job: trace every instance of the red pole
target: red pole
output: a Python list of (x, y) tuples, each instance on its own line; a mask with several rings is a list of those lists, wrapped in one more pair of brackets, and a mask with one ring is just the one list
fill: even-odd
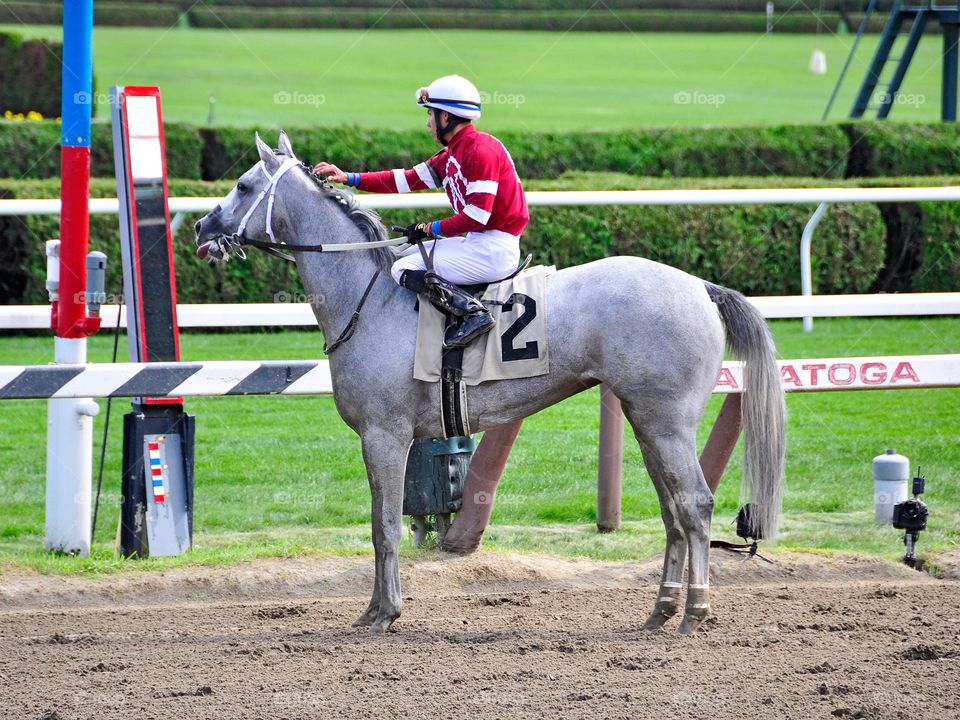
[(511, 423), (486, 431), (471, 461), (464, 483), (462, 506), (441, 545), (441, 549), (448, 552), (464, 555), (472, 553), (480, 547), (481, 540), (490, 518), (497, 487), (523, 421), (518, 420)]
[(88, 252), (89, 234), (88, 196), (89, 190), (90, 146), (65, 146), (61, 146), (61, 175), (62, 179), (60, 235), (60, 298), (56, 308), (56, 335), (63, 338), (83, 338), (99, 329), (99, 318), (88, 318), (84, 293), (87, 285), (86, 258)]
[(621, 512), (624, 417), (620, 401), (608, 386), (601, 384), (601, 402), (596, 522), (599, 533), (610, 532), (620, 528)]

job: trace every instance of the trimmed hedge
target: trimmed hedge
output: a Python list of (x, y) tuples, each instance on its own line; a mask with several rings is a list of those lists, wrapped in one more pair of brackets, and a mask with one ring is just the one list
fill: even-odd
[[(955, 203), (892, 203), (879, 206), (888, 230), (888, 239), (884, 269), (874, 286), (878, 291), (960, 291), (960, 237), (958, 231), (960, 216)], [(960, 175), (960, 130), (955, 123), (923, 124), (891, 124), (880, 121), (841, 125), (850, 140), (850, 158), (847, 171), (847, 177), (914, 175)]]
[[(0, 177), (28, 179), (54, 178), (60, 175), (60, 123), (52, 121), (27, 122), (23, 121), (0, 121)], [(174, 123), (165, 123), (164, 128), (167, 150), (168, 176), (189, 179), (200, 179), (203, 142), (199, 134), (194, 128)], [(112, 133), (110, 124), (94, 123), (92, 127), (91, 172), (93, 177), (114, 177)]]
[(60, 115), (61, 98), (62, 44), (58, 42), (49, 42), (38, 40), (24, 40), (17, 33), (0, 33), (0, 116), (6, 111), (25, 114), (33, 110), (46, 117), (56, 117)]
[[(537, 10), (544, 11), (567, 10), (578, 10), (582, 11), (604, 6), (613, 10), (634, 9), (729, 11), (758, 12), (758, 0), (607, 0), (601, 5), (594, 0), (405, 0), (404, 6), (414, 9), (454, 9), (461, 8), (507, 10)], [(398, 4), (393, 0), (207, 0), (204, 5), (218, 8), (227, 7), (300, 8), (391, 8)], [(868, 2), (855, 0), (825, 0), (814, 7), (799, 7), (792, 11), (798, 13), (831, 12), (856, 12), (864, 10)], [(156, 0), (149, 4), (164, 5), (174, 5), (186, 10), (196, 4), (188, 0)], [(894, 0), (884, 0), (877, 4), (879, 8), (889, 10)], [(54, 3), (58, 0), (40, 0), (46, 3)]]
[[(765, 13), (693, 11), (608, 10), (602, 7), (586, 12), (579, 10), (559, 10), (548, 12), (529, 10), (475, 10), (459, 8), (428, 8), (415, 10), (407, 7), (395, 7), (389, 10), (368, 8), (281, 8), (259, 9), (218, 6), (213, 8), (200, 4), (189, 10), (189, 24), (196, 27), (244, 29), (257, 28), (305, 28), (380, 29), (412, 28), (453, 29), (458, 28), (503, 30), (649, 32), (735, 32), (764, 33), (766, 29)], [(776, 28), (778, 32), (813, 33), (819, 28), (833, 33), (839, 29), (839, 14), (824, 14), (818, 18), (811, 14), (792, 13), (776, 17)]]
[[(436, 153), (438, 148), (426, 132), (416, 130), (400, 131), (351, 127), (319, 127), (306, 129), (292, 129), (287, 131), (299, 156), (307, 161), (317, 162), (324, 157), (331, 162), (361, 169), (411, 167)], [(206, 128), (199, 131), (203, 141), (202, 176), (205, 180), (234, 179), (259, 160), (253, 138), (256, 131), (269, 144), (275, 144), (278, 132), (275, 128)]]
[[(94, 24), (100, 26), (176, 26), (182, 11), (177, 7), (152, 2), (134, 3), (106, 3), (97, 1), (94, 5)], [(63, 7), (61, 2), (2, 2), (0, 6), (0, 23), (62, 25), (63, 17)]]
[[(608, 31), (766, 32), (766, 17), (758, 0), (610, 0), (600, 5), (590, 0), (441, 0), (410, 0), (399, 5), (388, 0), (213, 0), (201, 4), (180, 0), (162, 0), (158, 2), (98, 2), (94, 7), (95, 23), (102, 26), (174, 26), (184, 20), (196, 27), (224, 28), (421, 28), (425, 25), (435, 28)], [(775, 32), (808, 33), (822, 30), (837, 32), (842, 19), (852, 29), (856, 28), (868, 3), (855, 0), (825, 0), (817, 8), (797, 7), (775, 13)], [(14, 1), (0, 4), (0, 23), (62, 24), (62, 4), (53, 0), (37, 2)], [(871, 19), (869, 32), (879, 32), (893, 3), (884, 0)]]
[[(533, 252), (537, 262), (565, 267), (616, 254), (640, 255), (668, 263), (697, 275), (754, 295), (799, 293), (797, 259), (798, 238), (814, 206), (682, 207), (537, 207), (523, 241), (524, 252)], [(887, 232), (877, 206), (870, 204), (835, 205), (817, 228), (815, 286), (819, 293), (865, 292), (873, 286), (883, 267)], [(302, 291), (292, 266), (260, 253), (249, 253), (250, 260), (211, 267), (195, 258), (191, 217), (177, 233), (177, 286), (182, 302), (272, 302), (278, 293), (294, 294)], [(23, 217), (0, 217), (0, 255), (7, 260), (0, 269), (0, 296), (9, 304), (45, 303), (43, 241), (58, 235), (58, 221), (54, 216)], [(91, 216), (91, 246), (108, 254), (108, 293), (120, 293), (119, 235), (115, 216)], [(11, 197), (56, 197), (59, 187), (56, 179), (24, 183), (0, 182), (0, 195)], [(171, 195), (226, 195), (233, 182), (205, 183), (171, 180)], [(382, 213), (384, 224), (406, 224), (422, 217), (423, 210), (396, 210)], [(561, 183), (533, 183), (530, 189), (549, 189), (568, 182), (580, 187), (598, 186), (594, 177), (566, 176)], [(90, 193), (95, 197), (113, 196), (115, 188), (110, 180), (94, 180)], [(624, 185), (663, 187), (664, 181), (623, 178)], [(795, 178), (794, 184), (824, 184)], [(741, 180), (739, 185), (769, 185)], [(724, 186), (739, 184), (726, 179)]]
[[(193, 218), (181, 227), (176, 237), (176, 258), (178, 295), (183, 302), (238, 302), (271, 299), (277, 290), (298, 287), (295, 270), (291, 264), (277, 261), (261, 253), (249, 253), (250, 262), (231, 262), (225, 265), (210, 267), (196, 258), (193, 240)], [(0, 267), (0, 297), (5, 304), (46, 303), (44, 241), (59, 236), (59, 219), (55, 216), (28, 216), (24, 217), (0, 217), (0, 255), (5, 261)], [(107, 292), (116, 296), (120, 295), (122, 273), (117, 216), (113, 215), (91, 215), (90, 220), (90, 249), (102, 251), (108, 255)], [(25, 183), (0, 182), (0, 197), (58, 197), (60, 184), (52, 179)], [(234, 183), (204, 183), (196, 181), (169, 180), (169, 189), (172, 196), (195, 196), (226, 195)], [(115, 197), (115, 183), (104, 179), (95, 179), (91, 184), (91, 197)]]
[[(843, 177), (847, 164), (848, 138), (837, 125), (771, 127), (650, 129), (623, 131), (554, 133), (503, 132), (498, 134), (511, 152), (523, 179), (551, 178), (569, 170), (625, 172), (636, 175), (685, 177), (748, 176), (802, 176)], [(396, 131), (350, 127), (324, 127), (288, 130), (302, 158), (312, 161), (326, 159), (347, 169), (360, 171), (411, 166), (434, 154), (438, 148), (423, 130)], [(169, 122), (165, 125), (169, 176), (209, 180), (234, 179), (257, 160), (252, 128), (197, 128)], [(0, 177), (54, 178), (60, 171), (56, 152), (60, 125), (54, 122), (17, 123), (0, 121)], [(113, 176), (112, 139), (108, 124), (93, 125), (93, 176)], [(259, 128), (262, 137), (271, 142), (277, 135), (276, 129)]]
[[(570, 170), (622, 172), (637, 175), (686, 177), (806, 175), (842, 178), (846, 164), (847, 140), (836, 126), (784, 126), (767, 128), (714, 128), (556, 133), (502, 132), (497, 135), (510, 150), (522, 179), (552, 178)], [(300, 156), (309, 159), (327, 158), (332, 163), (358, 171), (412, 166), (436, 153), (436, 144), (421, 130), (401, 131), (371, 130), (356, 128), (313, 128), (288, 131)], [(211, 180), (225, 178), (257, 162), (252, 129), (202, 129), (204, 140), (203, 178)], [(261, 137), (272, 138), (277, 131), (260, 128)]]
[[(413, 10), (429, 10), (433, 9), (454, 10), (465, 9), (507, 11), (538, 11), (542, 12), (603, 10), (608, 9), (615, 11), (658, 10), (670, 11), (679, 10), (706, 12), (744, 12), (756, 14), (763, 11), (763, 3), (756, 0), (607, 0), (601, 4), (588, 0), (406, 0), (402, 5)], [(278, 8), (291, 8), (302, 10), (364, 8), (386, 10), (399, 5), (393, 0), (207, 0), (203, 5), (221, 10), (246, 9), (254, 8), (268, 14)], [(838, 13), (848, 16), (862, 15), (868, 4), (867, 0), (823, 0), (818, 4), (776, 8), (774, 16), (778, 18), (788, 15), (824, 16)], [(185, 12), (195, 8), (197, 3), (186, 0), (153, 0), (123, 3), (134, 11), (146, 7), (165, 6)], [(894, 0), (880, 0), (875, 16), (882, 16), (892, 8)], [(42, 0), (30, 4), (53, 6), (62, 4), (57, 0)]]
[[(442, 9), (463, 8), (509, 10), (586, 10), (602, 6), (594, 0), (405, 0), (404, 5), (413, 9), (438, 8)], [(602, 5), (614, 10), (635, 9), (738, 11), (756, 12), (763, 5), (754, 0), (605, 0)], [(284, 8), (339, 8), (350, 7), (373, 8), (390, 8), (397, 5), (396, 0), (207, 0), (202, 4), (213, 7), (243, 7)], [(789, 11), (794, 13), (843, 12), (851, 13), (864, 12), (869, 0), (822, 0), (816, 5), (797, 6)], [(176, 6), (185, 11), (197, 4), (190, 0), (142, 0), (125, 4), (132, 7), (147, 5)], [(877, 4), (878, 12), (888, 12), (894, 4), (893, 0), (881, 0)], [(61, 0), (39, 0), (36, 4), (59, 5)], [(781, 7), (776, 14), (783, 14)]]
[(960, 214), (956, 203), (918, 203), (915, 208), (921, 219), (919, 231), (912, 239), (912, 247), (917, 249), (915, 255), (911, 257), (912, 272), (909, 277), (909, 284), (903, 283), (916, 292), (947, 292), (960, 290)]
[(956, 123), (910, 124), (871, 121), (873, 122), (844, 123), (839, 126), (847, 133), (850, 146), (850, 158), (847, 173), (847, 177), (915, 175), (951, 175), (960, 174), (960, 130)]
[(40, 121), (36, 122), (0, 121), (0, 176), (25, 179), (58, 177), (60, 172), (60, 123), (52, 121)]
[[(827, 178), (918, 175), (960, 175), (960, 127), (952, 123), (922, 124), (864, 122), (829, 125), (763, 127), (642, 129), (626, 131), (530, 132), (508, 131), (497, 134), (511, 151), (521, 176), (526, 180), (556, 177), (566, 171), (608, 171), (658, 177), (787, 176), (817, 176)], [(346, 169), (360, 171), (411, 166), (432, 155), (438, 149), (423, 130), (399, 131), (350, 127), (288, 129), (298, 151), (307, 161), (326, 159)], [(166, 123), (168, 175), (188, 179), (234, 179), (257, 160), (253, 139), (255, 128), (196, 128), (186, 124)], [(0, 177), (47, 178), (59, 175), (59, 123), (55, 121), (25, 122), (0, 121)], [(105, 177), (113, 176), (112, 136), (108, 123), (93, 124), (92, 174)], [(256, 128), (269, 141), (276, 137), (276, 128)]]
[(623, 172), (636, 175), (686, 177), (756, 176), (803, 176), (842, 177), (846, 164), (847, 142), (837, 126), (818, 125), (814, 126), (743, 127), (710, 127), (691, 129), (647, 129), (621, 132), (523, 133), (504, 132), (498, 134), (510, 151), (523, 178), (553, 178), (566, 170)]

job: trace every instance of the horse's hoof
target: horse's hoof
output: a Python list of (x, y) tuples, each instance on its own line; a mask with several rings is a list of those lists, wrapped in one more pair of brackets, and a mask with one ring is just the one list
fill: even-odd
[(693, 635), (698, 629), (703, 621), (704, 617), (696, 617), (689, 615), (685, 615), (678, 629), (679, 634), (684, 635)]
[(374, 634), (384, 634), (390, 631), (395, 619), (396, 618), (386, 618), (388, 619), (379, 620), (370, 625), (369, 631)]
[(451, 538), (451, 534), (448, 532), (447, 536), (440, 542), (438, 546), (441, 551), (451, 554), (462, 556), (470, 555), (479, 550), (480, 542), (466, 542), (461, 538)]
[(659, 611), (654, 611), (647, 619), (642, 627), (643, 630), (647, 632), (656, 632), (660, 630), (671, 616)]
[(373, 625), (376, 619), (377, 613), (376, 611), (372, 612), (366, 612), (360, 616), (357, 620), (352, 623), (352, 627), (369, 627)]

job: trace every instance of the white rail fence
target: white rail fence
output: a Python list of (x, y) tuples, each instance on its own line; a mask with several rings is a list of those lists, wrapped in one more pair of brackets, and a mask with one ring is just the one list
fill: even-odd
[[(813, 188), (664, 190), (608, 191), (526, 191), (527, 203), (532, 206), (641, 205), (806, 204), (872, 202), (960, 201), (960, 186), (938, 187), (888, 187), (866, 188), (833, 187)], [(362, 206), (377, 209), (422, 208), (448, 208), (446, 196), (441, 192), (408, 194), (359, 194), (355, 196)], [(0, 215), (55, 215), (60, 213), (60, 199), (13, 199), (0, 201)], [(195, 197), (173, 197), (168, 200), (171, 213), (210, 212), (222, 198)], [(117, 198), (90, 199), (90, 213), (95, 214), (115, 214), (119, 211)]]
[[(768, 320), (808, 317), (846, 317), (960, 315), (960, 292), (954, 293), (916, 293), (836, 296), (777, 296), (748, 298)], [(276, 327), (317, 327), (317, 322), (310, 307), (302, 298), (282, 291), (275, 303), (206, 304), (177, 304), (178, 327), (183, 328)], [(25, 306), (0, 306), (0, 330), (43, 329), (50, 327), (50, 305), (29, 305)], [(104, 305), (101, 309), (104, 331), (116, 327), (118, 309), (120, 313), (120, 326), (126, 328), (126, 308), (118, 305)]]
[[(149, 395), (153, 397), (277, 395), (324, 395), (333, 393), (329, 362), (323, 359), (298, 361), (210, 361), (171, 363), (95, 363), (84, 365), (0, 366), (0, 400), (130, 397)], [(784, 390), (788, 392), (811, 392), (865, 390), (890, 390), (955, 387), (960, 385), (960, 354), (800, 359), (778, 361)], [(744, 362), (725, 361), (713, 393), (741, 393), (744, 388)]]

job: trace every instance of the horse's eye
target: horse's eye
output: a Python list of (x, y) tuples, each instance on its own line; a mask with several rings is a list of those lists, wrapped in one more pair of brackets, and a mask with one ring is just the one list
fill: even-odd
[(237, 188), (238, 192), (242, 194), (246, 192), (248, 188), (247, 185), (241, 182), (237, 182)]

